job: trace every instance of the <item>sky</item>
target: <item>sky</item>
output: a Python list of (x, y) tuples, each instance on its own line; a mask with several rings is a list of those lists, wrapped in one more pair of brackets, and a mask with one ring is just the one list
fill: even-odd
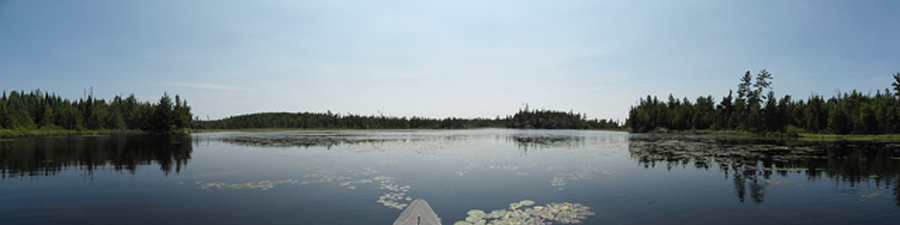
[(804, 99), (813, 94), (829, 96), (853, 90), (871, 93), (891, 87), (892, 75), (900, 72), (900, 1), (523, 1), (226, 1), (14, 1), (0, 0), (0, 90), (40, 90), (76, 100), (92, 89), (95, 97), (108, 99), (133, 94), (140, 100), (155, 102), (165, 93), (186, 98), (195, 116), (213, 119), (258, 112), (332, 112), (340, 114), (474, 118), (512, 115), (526, 104), (531, 108), (581, 112), (592, 118), (611, 118), (624, 122), (630, 106), (646, 95), (694, 98), (711, 95), (718, 101), (736, 87), (745, 71), (755, 74), (764, 68), (774, 75), (772, 87), (776, 95)]

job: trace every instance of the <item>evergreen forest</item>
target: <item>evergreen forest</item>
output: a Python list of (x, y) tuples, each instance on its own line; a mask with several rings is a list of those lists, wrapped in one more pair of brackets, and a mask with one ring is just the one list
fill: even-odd
[(268, 112), (234, 116), (219, 120), (196, 121), (199, 129), (269, 129), (273, 128), (286, 129), (459, 129), (493, 127), (503, 127), (506, 119), (487, 119), (483, 118), (469, 119), (464, 119), (451, 117), (443, 119), (435, 119), (419, 117), (415, 117), (372, 116), (365, 116), (348, 114), (344, 115), (329, 112), (323, 113), (316, 113), (308, 112), (296, 113), (280, 112), (276, 113)]
[(894, 81), (891, 88), (886, 88), (873, 94), (864, 94), (855, 90), (848, 93), (839, 93), (827, 99), (820, 95), (813, 95), (805, 99), (795, 100), (789, 95), (778, 98), (771, 87), (773, 75), (765, 70), (760, 70), (754, 78), (749, 70), (740, 78), (736, 95), (732, 90), (718, 102), (711, 96), (700, 96), (692, 102), (689, 98), (677, 99), (670, 94), (664, 102), (653, 96), (648, 96), (630, 109), (625, 125), (635, 132), (647, 132), (665, 130), (689, 130), (702, 129), (747, 131), (757, 133), (784, 133), (788, 134), (807, 133), (832, 134), (893, 134), (900, 133), (900, 73), (893, 75)]
[(158, 134), (179, 132), (186, 128), (190, 128), (192, 121), (191, 109), (187, 102), (176, 95), (174, 101), (168, 94), (164, 94), (157, 103), (143, 102), (139, 101), (132, 95), (124, 98), (117, 96), (110, 100), (95, 98), (92, 94), (83, 99), (72, 101), (50, 93), (42, 93), (39, 89), (28, 93), (20, 91), (3, 92), (0, 102), (0, 130), (33, 130), (40, 129), (91, 130), (139, 130), (149, 133)]
[(459, 129), (482, 128), (523, 128), (546, 129), (619, 129), (619, 124), (610, 120), (587, 120), (584, 115), (550, 110), (540, 110), (528, 111), (527, 107), (511, 117), (481, 118), (470, 119), (450, 117), (441, 119), (418, 117), (369, 116), (354, 115), (350, 114), (345, 115), (328, 112), (324, 113), (260, 113), (236, 116), (219, 120), (201, 121), (196, 121), (198, 128), (205, 129), (262, 129), (273, 128), (296, 129)]
[(518, 112), (508, 121), (507, 128), (540, 129), (620, 129), (619, 122), (605, 119), (587, 119), (584, 114), (578, 114), (571, 111), (567, 112), (548, 110), (529, 110), (527, 104), (525, 109)]

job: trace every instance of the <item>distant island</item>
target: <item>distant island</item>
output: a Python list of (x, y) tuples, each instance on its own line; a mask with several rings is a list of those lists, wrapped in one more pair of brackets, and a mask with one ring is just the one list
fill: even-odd
[(285, 129), (461, 129), (484, 128), (556, 129), (621, 129), (621, 124), (617, 121), (602, 119), (588, 119), (582, 114), (549, 110), (529, 110), (527, 106), (512, 116), (491, 118), (477, 118), (471, 119), (451, 117), (438, 119), (420, 117), (368, 116), (355, 115), (349, 114), (345, 115), (328, 112), (324, 113), (312, 113), (308, 112), (298, 113), (260, 113), (236, 116), (219, 120), (201, 121), (195, 121), (198, 129), (274, 129), (278, 128)]

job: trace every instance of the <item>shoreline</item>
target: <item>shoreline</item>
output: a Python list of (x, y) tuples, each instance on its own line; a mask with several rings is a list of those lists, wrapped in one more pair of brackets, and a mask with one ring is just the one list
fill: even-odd
[(499, 129), (522, 130), (584, 130), (607, 131), (612, 131), (629, 132), (624, 129), (527, 129), (519, 128), (497, 127), (474, 127), (472, 128), (448, 129), (412, 128), (383, 128), (363, 129), (341, 128), (256, 128), (234, 129), (196, 129), (191, 131), (194, 133), (229, 132), (238, 131), (252, 132), (263, 131), (333, 131), (345, 131), (368, 130), (372, 131), (385, 130), (466, 130), (489, 129)]
[[(139, 135), (150, 134), (145, 131), (137, 130), (79, 130), (57, 129), (30, 129), (26, 130), (18, 129), (0, 129), (0, 138), (4, 139), (15, 138), (40, 137), (46, 137), (85, 136), (98, 136), (121, 135)], [(311, 128), (307, 129), (291, 128), (258, 128), (236, 129), (195, 129), (185, 131), (188, 133), (205, 133), (228, 132), (267, 132), (290, 131), (378, 131), (401, 130), (464, 130), (487, 129), (504, 129), (521, 130), (518, 128), (492, 127), (480, 127), (478, 128), (452, 129), (419, 129), (415, 128), (401, 129), (359, 129), (337, 128)], [(580, 130), (612, 131), (627, 132), (626, 130), (610, 129), (577, 129)], [(540, 129), (543, 130), (554, 130), (552, 129)]]
[(755, 133), (747, 131), (735, 130), (696, 130), (674, 131), (662, 131), (656, 130), (651, 132), (639, 133), (631, 133), (635, 134), (678, 135), (716, 136), (727, 137), (760, 138), (761, 139), (790, 139), (816, 141), (900, 141), (900, 134), (831, 134), (809, 133)]
[(147, 132), (138, 130), (79, 130), (57, 129), (31, 129), (27, 130), (15, 129), (0, 129), (0, 138), (4, 139), (15, 138), (44, 137), (57, 137), (80, 136), (99, 136), (122, 135), (134, 135), (147, 134)]
[[(627, 132), (634, 134), (708, 136), (753, 138), (770, 139), (789, 139), (819, 141), (900, 141), (900, 134), (880, 134), (876, 135), (866, 134), (850, 134), (846, 135), (834, 134), (801, 133), (797, 134), (777, 133), (765, 133), (763, 134), (737, 130), (697, 130), (675, 131), (658, 130), (650, 132), (640, 133), (633, 133), (626, 129), (578, 129), (582, 130), (609, 131)], [(27, 130), (15, 129), (0, 129), (0, 138), (4, 139), (15, 138), (40, 137), (91, 136), (126, 135), (139, 135), (148, 134), (147, 132), (139, 130), (79, 130), (57, 129), (31, 129)], [(343, 131), (366, 130), (372, 131), (387, 130), (399, 130), (397, 129), (348, 129), (338, 128), (334, 129), (322, 128), (301, 129), (295, 128), (249, 128), (247, 129), (201, 129), (189, 130), (188, 133), (244, 132), (266, 132), (289, 131)], [(460, 130), (483, 129), (505, 129), (520, 130), (516, 128), (493, 127), (484, 127), (480, 128), (452, 129), (398, 129), (401, 130)]]

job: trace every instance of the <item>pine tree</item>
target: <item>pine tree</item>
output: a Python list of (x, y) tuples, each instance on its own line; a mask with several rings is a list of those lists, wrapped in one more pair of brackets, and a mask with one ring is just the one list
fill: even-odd
[(173, 105), (171, 99), (166, 92), (160, 99), (153, 112), (152, 117), (153, 118), (151, 123), (152, 125), (151, 131), (154, 133), (166, 133), (171, 131), (173, 127), (174, 121)]
[(894, 80), (892, 83), (893, 89), (895, 93), (895, 95), (900, 96), (900, 72), (899, 72), (894, 75), (893, 76)]
[(51, 127), (55, 126), (54, 122), (55, 114), (56, 114), (53, 109), (49, 104), (45, 104), (43, 110), (42, 117), (40, 120), (40, 126), (43, 127)]

